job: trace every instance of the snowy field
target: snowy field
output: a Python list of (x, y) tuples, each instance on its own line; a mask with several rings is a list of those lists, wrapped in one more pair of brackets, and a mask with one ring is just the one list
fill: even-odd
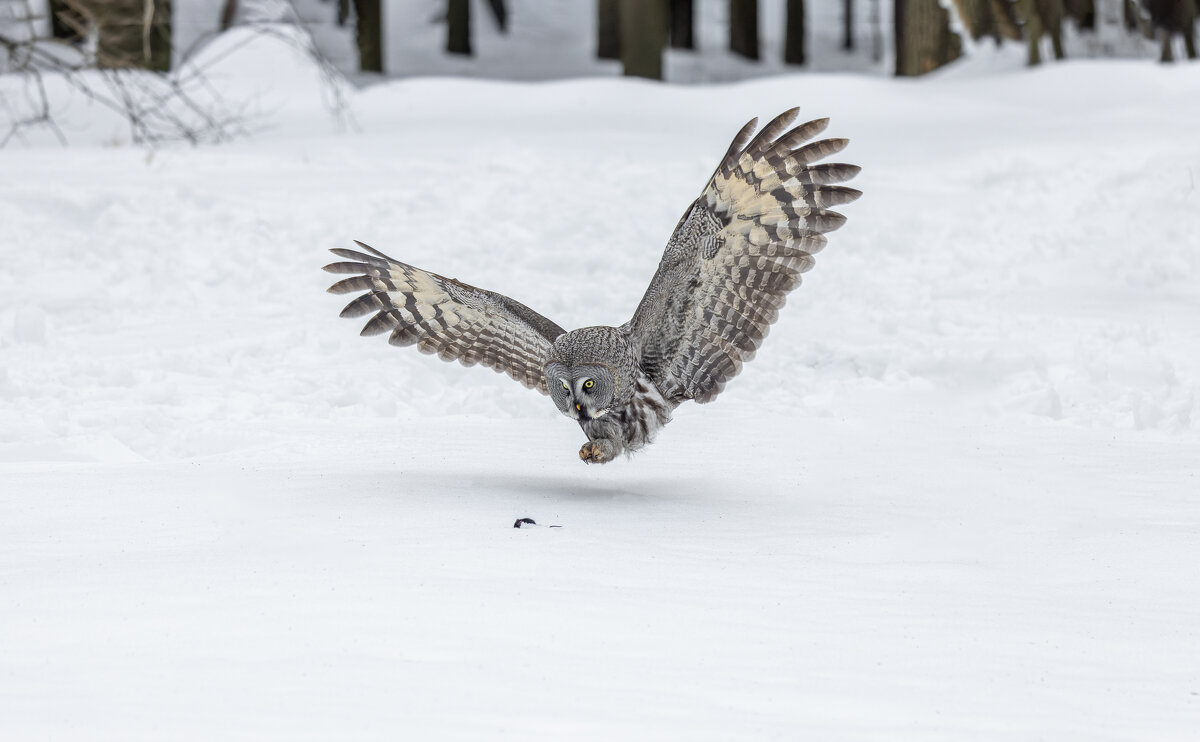
[[(337, 133), (308, 74), (271, 84), (269, 47), (229, 66), (264, 74), (229, 86), (259, 85), (272, 129), (228, 146), (148, 152), (123, 144), (120, 126), (77, 101), (66, 115), (71, 149), (35, 132), (0, 154), (0, 739), (393, 740), (1198, 740), (1200, 729), (1200, 66), (1088, 62), (1002, 75), (954, 73), (914, 82), (841, 76), (792, 76), (726, 86), (673, 87), (615, 79), (523, 84), (414, 79), (378, 85), (352, 95), (357, 130)], [(567, 327), (626, 321), (655, 269), (665, 239), (742, 122), (796, 105), (854, 141), (842, 157), (865, 167), (854, 185), (864, 191), (756, 358), (713, 405), (683, 407), (649, 450), (602, 467), (578, 462), (582, 433), (544, 398), (500, 376), (391, 347), (337, 316), (346, 298), (325, 294), (327, 250), (359, 238), (405, 261), (512, 295)]]

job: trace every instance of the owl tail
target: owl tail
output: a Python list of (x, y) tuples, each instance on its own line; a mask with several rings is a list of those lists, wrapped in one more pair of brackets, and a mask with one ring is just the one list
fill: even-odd
[(800, 272), (812, 267), (811, 256), (826, 245), (825, 234), (843, 225), (846, 217), (828, 208), (852, 202), (861, 196), (861, 191), (836, 184), (849, 180), (860, 172), (859, 166), (840, 163), (813, 164), (845, 148), (849, 141), (838, 137), (809, 142), (827, 127), (830, 119), (822, 118), (788, 129), (800, 110), (794, 108), (776, 117), (751, 139), (757, 120), (752, 120), (741, 129), (705, 188), (700, 200), (714, 213), (726, 221), (720, 235), (726, 239), (740, 235), (753, 245), (765, 247), (772, 245), (802, 250), (810, 255)]

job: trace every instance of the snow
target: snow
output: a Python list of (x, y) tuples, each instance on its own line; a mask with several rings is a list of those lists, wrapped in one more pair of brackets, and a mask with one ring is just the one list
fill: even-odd
[[(394, 81), (351, 94), (357, 130), (338, 132), (309, 70), (297, 66), (277, 84), (284, 104), (261, 106), (269, 130), (223, 147), (132, 149), (84, 104), (65, 109), (74, 147), (45, 146), (35, 133), (0, 154), (0, 434), (0, 735), (7, 739), (527, 739), (1188, 740), (1200, 729), (1200, 409), (1200, 211), (1198, 207), (1200, 67), (1105, 61), (1010, 73), (936, 75), (916, 82), (814, 74), (690, 88), (606, 78), (526, 85), (441, 78)], [(755, 360), (713, 405), (684, 406), (647, 451), (600, 468), (576, 460), (583, 435), (546, 400), (503, 377), (390, 347), (336, 316), (346, 298), (326, 295), (328, 249), (359, 238), (405, 261), (510, 294), (567, 327), (627, 320), (655, 267), (663, 242), (740, 125), (797, 103), (854, 141), (843, 157), (865, 167), (854, 184), (864, 191)], [(265, 70), (281, 51), (266, 38), (228, 57), (229, 69)], [(264, 94), (269, 75), (227, 84)]]

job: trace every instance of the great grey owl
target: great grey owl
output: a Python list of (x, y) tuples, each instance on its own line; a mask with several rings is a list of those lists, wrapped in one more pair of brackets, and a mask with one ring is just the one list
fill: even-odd
[(682, 401), (712, 401), (759, 348), (789, 294), (813, 265), (813, 255), (826, 244), (825, 234), (842, 226), (846, 217), (828, 209), (857, 200), (861, 192), (838, 184), (857, 175), (859, 166), (815, 162), (846, 147), (847, 139), (810, 140), (825, 129), (829, 119), (819, 119), (788, 129), (799, 111), (793, 108), (774, 119), (752, 138), (757, 118), (741, 128), (697, 200), (690, 204), (669, 239), (659, 267), (631, 320), (620, 327), (587, 327), (569, 332), (514, 299), (401, 263), (360, 242), (363, 252), (338, 248), (331, 252), (351, 262), (336, 262), (323, 268), (332, 273), (353, 275), (330, 286), (331, 293), (366, 292), (344, 307), (343, 318), (373, 314), (360, 334), (390, 333), (389, 342), (468, 365), (483, 364), (551, 397), (561, 413), (578, 422), (588, 439), (578, 453), (585, 463), (604, 463), (648, 444)]

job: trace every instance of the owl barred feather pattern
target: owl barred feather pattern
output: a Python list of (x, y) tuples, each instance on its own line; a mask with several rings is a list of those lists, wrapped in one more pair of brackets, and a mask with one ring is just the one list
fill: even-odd
[(331, 293), (365, 292), (345, 306), (344, 318), (374, 314), (362, 330), (363, 336), (390, 332), (389, 342), (469, 365), (483, 364), (551, 397), (560, 411), (578, 422), (588, 438), (578, 454), (587, 463), (603, 463), (649, 444), (679, 404), (690, 399), (702, 403), (712, 400), (757, 352), (790, 293), (813, 264), (813, 255), (826, 245), (825, 234), (843, 225), (845, 217), (829, 209), (858, 199), (860, 191), (839, 185), (859, 173), (857, 165), (816, 163), (848, 145), (845, 139), (810, 141), (827, 127), (828, 119), (814, 120), (788, 130), (799, 110), (791, 109), (770, 122), (751, 139), (757, 119), (742, 127), (698, 198), (687, 209), (667, 243), (660, 265), (631, 321), (620, 327), (588, 327), (569, 332), (514, 299), (401, 263), (359, 242), (363, 252), (339, 248), (331, 251), (346, 260), (325, 266), (326, 271), (352, 275), (330, 286)]
[[(859, 172), (859, 167), (841, 164), (813, 165), (812, 161), (839, 151), (849, 143), (844, 139), (829, 139), (798, 147), (825, 129), (829, 119), (814, 120), (783, 133), (799, 111), (794, 108), (771, 121), (746, 145), (757, 120), (742, 128), (704, 190), (682, 218), (666, 248), (663, 260), (629, 326), (633, 336), (648, 338), (642, 349), (648, 371), (669, 398), (709, 402), (757, 351), (786, 300), (786, 294), (800, 284), (800, 275), (813, 267), (813, 255), (826, 245), (825, 233), (841, 227), (846, 218), (824, 207), (850, 203), (862, 194), (857, 190), (831, 184), (848, 180)], [(654, 332), (665, 323), (672, 332)]]
[(552, 340), (565, 332), (562, 328), (521, 304), (503, 295), (484, 290), (395, 261), (359, 241), (359, 246), (370, 254), (339, 248), (331, 250), (335, 255), (359, 262), (340, 262), (324, 266), (327, 272), (358, 274), (333, 284), (328, 291), (332, 293), (369, 292), (353, 300), (341, 313), (341, 317), (356, 317), (377, 311), (360, 333), (365, 336), (390, 332), (389, 343), (398, 346), (416, 345), (421, 352), (437, 355), (445, 361), (458, 360), (465, 366), (480, 364), (509, 375), (526, 386), (546, 393), (542, 367)]

